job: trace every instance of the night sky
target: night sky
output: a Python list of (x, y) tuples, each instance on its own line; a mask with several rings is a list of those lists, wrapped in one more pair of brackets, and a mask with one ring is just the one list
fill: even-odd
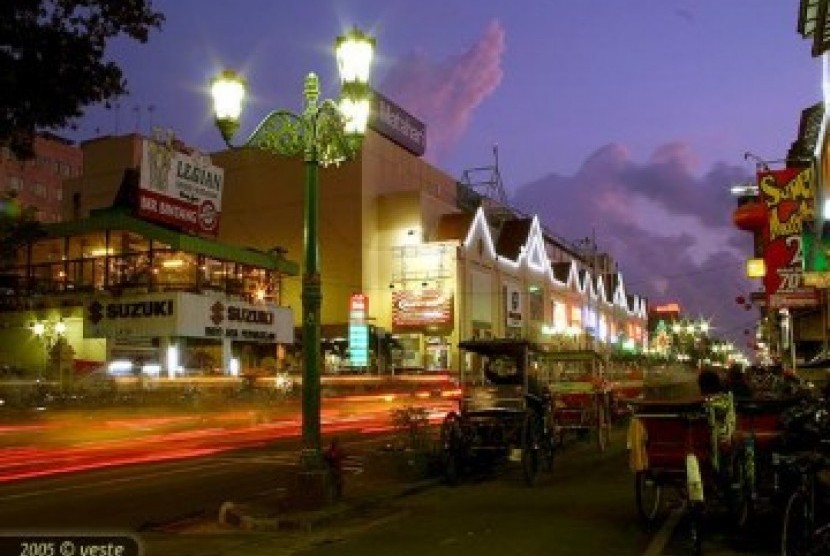
[(751, 252), (751, 237), (730, 224), (735, 204), (728, 186), (753, 178), (755, 165), (743, 157), (747, 150), (769, 161), (783, 158), (796, 135), (801, 110), (821, 100), (821, 66), (797, 31), (797, 0), (487, 0), (234, 1), (157, 0), (152, 3), (168, 20), (146, 45), (118, 41), (109, 54), (123, 66), (131, 94), (110, 110), (94, 106), (69, 136), (84, 140), (99, 134), (149, 132), (152, 126), (172, 129), (183, 141), (208, 152), (223, 147), (212, 121), (206, 83), (222, 68), (235, 68), (247, 77), (250, 99), (241, 129), (248, 132), (270, 108), (300, 108), (304, 75), (311, 70), (320, 74), (325, 97), (338, 94), (337, 72), (331, 49), (334, 38), (354, 24), (378, 39), (373, 86), (428, 124), (428, 160), (459, 180), (465, 169), (491, 165), (493, 145), (498, 144), (501, 174), (512, 203), (540, 217), (555, 234), (571, 239), (594, 235), (600, 248), (616, 256), (630, 292), (647, 296), (652, 304), (678, 299), (692, 316), (711, 319), (717, 335), (729, 337), (746, 350), (745, 330), (756, 320), (757, 312), (743, 310), (734, 299), (761, 287), (743, 278), (743, 262)]

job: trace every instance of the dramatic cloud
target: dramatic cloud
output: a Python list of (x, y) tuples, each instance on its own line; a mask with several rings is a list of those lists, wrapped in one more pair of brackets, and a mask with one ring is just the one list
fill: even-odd
[(511, 202), (525, 212), (538, 215), (551, 232), (569, 240), (594, 235), (600, 250), (610, 253), (619, 264), (629, 292), (648, 297), (651, 304), (677, 300), (689, 315), (711, 319), (717, 335), (728, 338), (746, 352), (745, 330), (758, 314), (747, 312), (734, 298), (759, 288), (759, 284), (749, 282), (744, 275), (745, 260), (752, 252), (751, 235), (732, 226), (732, 215), (736, 205), (729, 191), (729, 185), (751, 179), (744, 169), (718, 164), (701, 176), (695, 175), (696, 157), (684, 144), (673, 143), (661, 146), (646, 163), (633, 162), (624, 146), (613, 144), (597, 150), (573, 176), (550, 175), (517, 189)]
[(478, 42), (462, 54), (438, 63), (433, 62), (420, 53), (411, 54), (400, 62), (386, 78), (380, 88), (383, 93), (427, 124), (427, 158), (433, 162), (437, 161), (450, 150), (466, 129), (472, 112), (501, 82), (502, 75), (501, 60), (505, 45), (505, 32), (500, 22), (493, 20), (485, 30)]

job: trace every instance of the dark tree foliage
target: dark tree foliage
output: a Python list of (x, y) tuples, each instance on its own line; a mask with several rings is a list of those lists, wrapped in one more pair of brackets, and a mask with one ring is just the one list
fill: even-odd
[(0, 267), (14, 264), (17, 250), (45, 236), (46, 232), (43, 226), (37, 219), (37, 209), (33, 207), (22, 207), (15, 192), (11, 191), (0, 193)]
[(71, 125), (73, 119), (82, 116), (85, 106), (110, 100), (128, 92), (120, 66), (105, 58), (107, 42), (122, 35), (145, 44), (151, 28), (160, 28), (165, 16), (153, 10), (151, 0), (0, 0), (0, 145), (7, 144), (20, 159), (33, 156), (34, 135), (41, 129), (56, 129)]

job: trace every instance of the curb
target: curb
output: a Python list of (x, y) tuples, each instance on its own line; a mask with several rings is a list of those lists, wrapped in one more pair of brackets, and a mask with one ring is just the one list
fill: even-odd
[(220, 507), (218, 521), (220, 525), (230, 527), (235, 530), (260, 531), (310, 530), (328, 524), (337, 519), (342, 519), (350, 514), (366, 510), (388, 501), (412, 495), (441, 484), (441, 478), (431, 478), (402, 486), (389, 492), (347, 502), (339, 502), (328, 508), (291, 515), (258, 517), (251, 509), (249, 505), (230, 502), (224, 502)]

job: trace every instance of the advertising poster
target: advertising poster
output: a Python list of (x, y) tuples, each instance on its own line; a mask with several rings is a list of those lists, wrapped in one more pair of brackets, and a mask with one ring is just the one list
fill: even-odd
[(138, 215), (145, 219), (175, 226), (186, 232), (214, 238), (218, 232), (224, 176), (224, 170), (211, 164), (208, 157), (198, 154), (186, 154), (176, 150), (167, 142), (145, 139), (143, 143), (138, 200)]
[(818, 304), (817, 290), (805, 284), (803, 268), (804, 254), (802, 238), (803, 225), (813, 221), (815, 213), (813, 182), (813, 172), (811, 168), (787, 168), (773, 171), (758, 172), (758, 183), (761, 198), (767, 208), (769, 219), (764, 235), (766, 272), (763, 281), (768, 303), (770, 308), (810, 307)]

